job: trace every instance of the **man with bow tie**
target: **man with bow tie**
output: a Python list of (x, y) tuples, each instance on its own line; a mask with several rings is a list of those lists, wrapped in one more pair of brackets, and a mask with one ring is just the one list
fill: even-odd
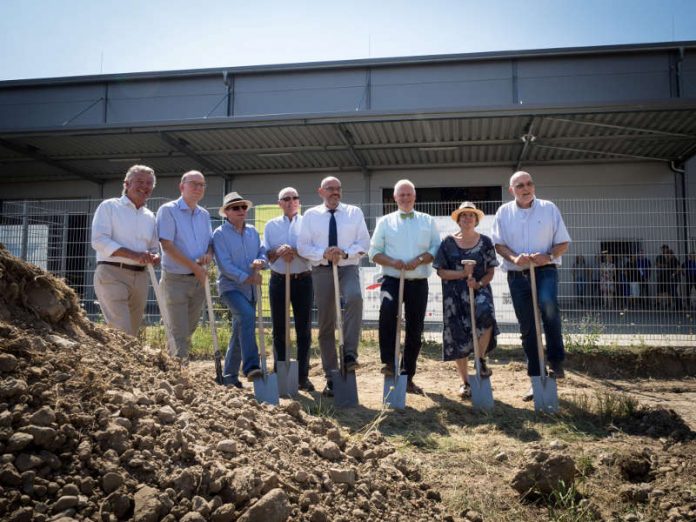
[[(404, 179), (395, 183), (393, 196), (399, 210), (382, 217), (378, 222), (371, 240), (369, 255), (371, 261), (381, 266), (383, 276), (379, 322), (379, 341), (383, 375), (390, 376), (397, 372), (408, 376), (407, 392), (422, 394), (422, 390), (412, 381), (416, 371), (416, 364), (420, 349), (428, 296), (428, 278), (432, 271), (432, 262), (440, 244), (440, 237), (434, 220), (430, 215), (414, 210), (416, 191), (413, 182)], [(400, 275), (403, 269), (405, 278), (403, 298), (405, 313), (405, 333), (404, 355), (401, 368), (394, 368), (395, 344), (398, 311), (398, 295)]]

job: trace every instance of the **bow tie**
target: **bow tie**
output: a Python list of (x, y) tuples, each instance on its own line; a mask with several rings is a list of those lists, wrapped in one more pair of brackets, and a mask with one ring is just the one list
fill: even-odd
[(400, 213), (400, 217), (403, 219), (411, 219), (414, 217), (414, 213), (412, 210), (411, 212), (405, 213)]

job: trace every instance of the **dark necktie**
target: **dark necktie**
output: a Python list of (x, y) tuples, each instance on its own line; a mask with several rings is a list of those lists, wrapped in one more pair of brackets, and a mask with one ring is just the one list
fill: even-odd
[(329, 225), (329, 233), (328, 246), (337, 246), (337, 224), (335, 216), (336, 209), (332, 209), (328, 211), (332, 214), (331, 215)]
[[(336, 209), (330, 209), (329, 211), (331, 215), (329, 223), (329, 234), (328, 245), (329, 247), (333, 246), (337, 246), (337, 224), (335, 216)], [(329, 261), (328, 265), (332, 267), (333, 263)]]

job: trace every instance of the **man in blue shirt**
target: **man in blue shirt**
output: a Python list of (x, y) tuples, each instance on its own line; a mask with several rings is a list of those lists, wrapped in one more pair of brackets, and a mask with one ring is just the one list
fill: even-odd
[[(529, 172), (519, 171), (510, 177), (509, 192), (516, 199), (501, 206), (496, 214), (491, 233), (497, 253), (504, 258), (503, 269), (506, 273), (516, 316), (519, 321), (523, 347), (528, 361), (528, 376), (539, 376), (541, 371), (539, 362), (529, 270), (530, 263), (534, 262), (539, 303), (547, 347), (547, 359), (556, 378), (564, 377), (563, 361), (564, 353), (560, 314), (557, 295), (558, 280), (557, 267), (562, 263), (560, 258), (567, 250), (571, 239), (558, 209), (551, 201), (536, 199), (534, 182)], [(524, 400), (532, 400), (531, 390), (524, 396)]]
[(278, 204), (284, 214), (271, 220), (265, 226), (263, 243), (270, 261), (271, 275), (269, 285), (269, 296), (273, 326), (273, 343), (278, 360), (287, 361), (285, 341), (285, 289), (286, 269), (289, 265), (290, 281), (290, 301), (292, 305), (297, 339), (298, 380), (300, 389), (312, 392), (315, 388), (308, 378), (311, 337), (311, 312), (313, 293), (310, 262), (297, 253), (297, 243), (302, 217), (299, 212), (300, 200), (297, 190), (292, 187), (285, 187), (278, 193)]
[(205, 193), (206, 185), (204, 175), (196, 170), (184, 173), (178, 186), (182, 197), (159, 208), (156, 219), (159, 239), (163, 254), (162, 265), (161, 285), (164, 290), (164, 298), (171, 336), (174, 346), (169, 346), (169, 352), (185, 364), (188, 360), (192, 334), (198, 324), (202, 307), (205, 300), (206, 267), (212, 259), (212, 230), (208, 211), (198, 205)]
[[(440, 238), (434, 219), (427, 214), (414, 211), (416, 196), (415, 186), (408, 180), (400, 180), (395, 184), (393, 197), (398, 206), (398, 210), (385, 216), (378, 221), (370, 244), (369, 259), (380, 266), (383, 275), (379, 323), (379, 340), (383, 374), (390, 377), (397, 371), (408, 376), (407, 392), (422, 394), (422, 390), (413, 382), (417, 360), (422, 344), (421, 340), (428, 297), (428, 277), (432, 271), (432, 262), (440, 244)], [(401, 270), (405, 270), (404, 294), (405, 330), (404, 358), (401, 368), (394, 368), (397, 317), (401, 312), (398, 308), (398, 291)]]
[(249, 381), (262, 377), (262, 372), (259, 366), (259, 357), (255, 331), (255, 306), (257, 298), (256, 286), (262, 282), (259, 271), (266, 266), (267, 258), (258, 233), (254, 227), (245, 223), (248, 209), (254, 206), (252, 202), (243, 198), (236, 191), (226, 195), (219, 210), (219, 216), (226, 218), (225, 222), (213, 232), (213, 240), (214, 252), (219, 273), (218, 282), (218, 291), (222, 300), (229, 308), (233, 316), (232, 333), (225, 358), (223, 373), (223, 384), (241, 387), (238, 378), (240, 358), (243, 362), (243, 372)]

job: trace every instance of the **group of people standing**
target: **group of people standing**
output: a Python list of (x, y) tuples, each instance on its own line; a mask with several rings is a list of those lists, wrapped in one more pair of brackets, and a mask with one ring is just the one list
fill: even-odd
[[(361, 208), (341, 202), (341, 180), (332, 176), (322, 179), (318, 191), (322, 203), (300, 214), (300, 194), (292, 187), (282, 188), (277, 197), (282, 214), (266, 223), (263, 236), (245, 220), (253, 203), (236, 192), (225, 195), (219, 213), (225, 222), (212, 232), (209, 213), (199, 205), (207, 187), (202, 173), (193, 170), (183, 174), (179, 186), (181, 198), (161, 206), (156, 216), (144, 206), (155, 185), (155, 175), (151, 168), (136, 164), (126, 173), (122, 197), (102, 201), (93, 219), (92, 244), (97, 252), (95, 290), (106, 322), (135, 336), (142, 320), (147, 292), (146, 264), (159, 264), (160, 245), (162, 254), (161, 286), (171, 331), (170, 353), (185, 363), (204, 300), (208, 265), (214, 256), (218, 271), (218, 294), (232, 315), (232, 333), (225, 358), (223, 383), (241, 388), (240, 371), (251, 381), (262, 376), (255, 334), (255, 306), (262, 270), (270, 268), (269, 296), (273, 326), (273, 346), (277, 360), (286, 360), (285, 283), (290, 278), (290, 295), (295, 321), (300, 390), (315, 391), (309, 376), (312, 302), (317, 308), (318, 340), (325, 379), (324, 396), (333, 395), (332, 370), (339, 368), (335, 336), (337, 315), (333, 271), (337, 270), (343, 317), (344, 348), (342, 366), (346, 372), (356, 372), (363, 306), (358, 264), (364, 255), (381, 267), (379, 342), (383, 375), (406, 374), (408, 393), (424, 393), (414, 381), (420, 349), (429, 290), (428, 278), (435, 268), (443, 284), (443, 360), (455, 362), (462, 380), (459, 392), (463, 399), (470, 396), (466, 358), (473, 352), (473, 335), (481, 345), (480, 375), (491, 376), (485, 355), (495, 348), (498, 331), (490, 282), (499, 263), (495, 252), (502, 257), (531, 377), (540, 374), (529, 267), (535, 265), (539, 302), (551, 370), (558, 378), (563, 377), (564, 351), (557, 294), (559, 260), (571, 241), (556, 205), (536, 198), (531, 174), (521, 171), (510, 177), (509, 191), (514, 200), (500, 207), (494, 219), (491, 238), (475, 231), (485, 214), (471, 202), (464, 202), (450, 215), (460, 229), (441, 240), (434, 217), (415, 210), (416, 188), (408, 179), (396, 182), (393, 195), (399, 209), (380, 218), (371, 238)], [(395, 367), (395, 338), (399, 313), (399, 279), (403, 278), (405, 341), (400, 367)], [(475, 310), (475, 329), (469, 317), (472, 304)], [(470, 303), (468, 290), (473, 289), (474, 303)], [(532, 399), (531, 389), (524, 398)]]

